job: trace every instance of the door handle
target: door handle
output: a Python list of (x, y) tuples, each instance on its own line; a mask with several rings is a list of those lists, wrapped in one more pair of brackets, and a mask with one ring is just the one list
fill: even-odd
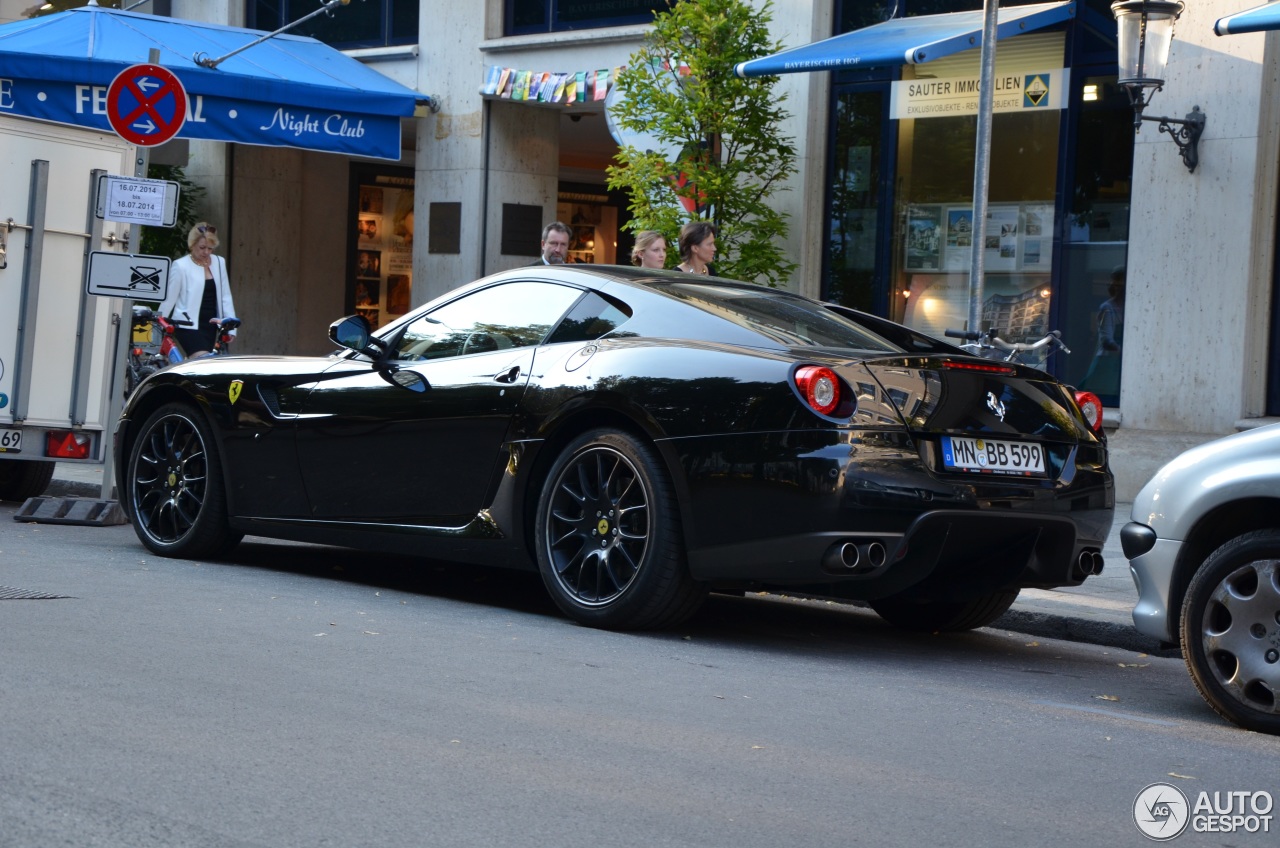
[(510, 369), (495, 376), (494, 381), (502, 383), (514, 383), (522, 370), (519, 365), (513, 365)]

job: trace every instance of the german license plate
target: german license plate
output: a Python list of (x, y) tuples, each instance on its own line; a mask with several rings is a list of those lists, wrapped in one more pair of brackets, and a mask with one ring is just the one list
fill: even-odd
[(19, 429), (0, 429), (0, 452), (16, 453), (21, 452), (23, 431)]
[(941, 440), (943, 464), (944, 469), (952, 471), (1045, 477), (1045, 459), (1042, 445), (1035, 443), (973, 438), (944, 436)]

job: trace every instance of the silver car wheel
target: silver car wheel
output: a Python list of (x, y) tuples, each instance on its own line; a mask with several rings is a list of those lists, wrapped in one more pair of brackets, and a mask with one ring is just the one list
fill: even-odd
[(1216, 712), (1238, 725), (1262, 732), (1280, 734), (1280, 530), (1249, 531), (1228, 541), (1212, 552), (1196, 569), (1188, 585), (1181, 612), (1179, 634), (1188, 671), (1199, 692)]
[(1280, 560), (1269, 559), (1251, 562), (1227, 575), (1209, 595), (1202, 618), (1201, 636), (1204, 654), (1215, 680), (1238, 701), (1262, 712), (1280, 714), (1280, 700), (1276, 688), (1280, 675), (1280, 582)]

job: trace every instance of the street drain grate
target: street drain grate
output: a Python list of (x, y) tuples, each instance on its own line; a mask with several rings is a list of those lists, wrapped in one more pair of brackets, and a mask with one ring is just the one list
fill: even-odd
[(0, 600), (18, 599), (19, 600), (37, 600), (60, 599), (70, 598), (72, 596), (67, 596), (42, 592), (26, 590), (10, 587), (0, 586)]

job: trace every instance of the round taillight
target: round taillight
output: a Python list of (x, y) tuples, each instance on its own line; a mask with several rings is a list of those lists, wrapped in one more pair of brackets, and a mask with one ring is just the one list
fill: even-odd
[(841, 398), (840, 382), (835, 372), (828, 368), (819, 366), (804, 366), (796, 370), (795, 383), (801, 394), (812, 409), (820, 414), (828, 415), (834, 412), (840, 404)]
[(1076, 391), (1074, 397), (1087, 423), (1093, 431), (1100, 432), (1103, 424), (1103, 405), (1099, 397), (1092, 392), (1084, 391)]

